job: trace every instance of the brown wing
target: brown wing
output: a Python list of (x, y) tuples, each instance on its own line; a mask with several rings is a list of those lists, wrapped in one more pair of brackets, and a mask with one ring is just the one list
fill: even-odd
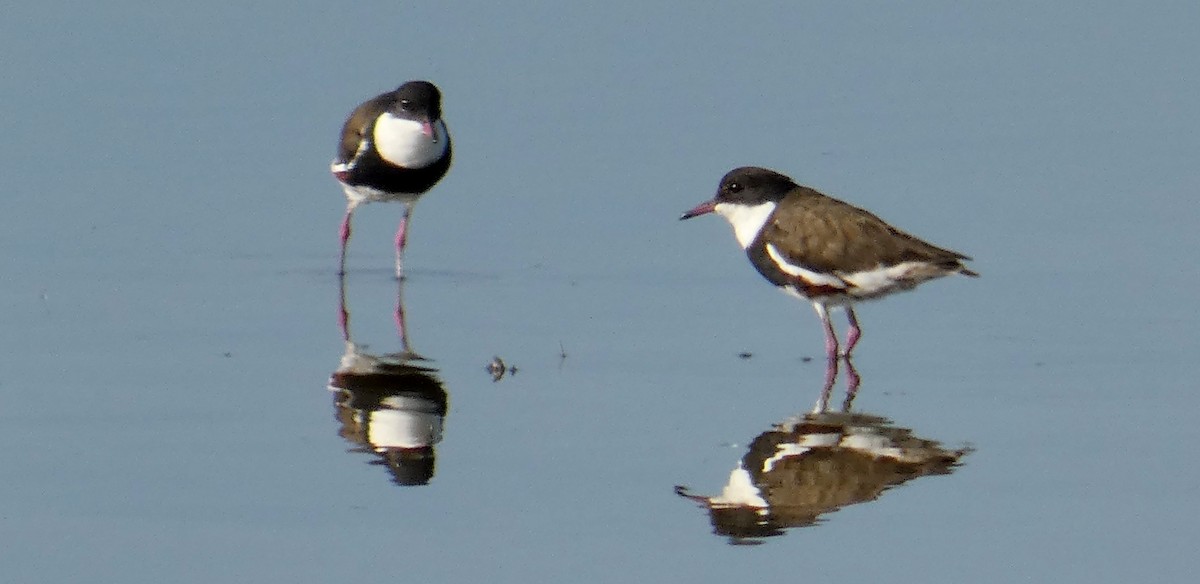
[(935, 246), (893, 227), (869, 212), (805, 187), (797, 187), (781, 201), (772, 224), (768, 225), (762, 234), (776, 242), (776, 248), (789, 262), (810, 270), (827, 273), (848, 273), (910, 261), (923, 261), (949, 271), (959, 271), (968, 275), (975, 275), (961, 265), (961, 260), (971, 259), (962, 254)]
[(390, 103), (392, 93), (388, 92), (377, 96), (361, 104), (355, 108), (343, 126), (336, 162), (341, 163), (350, 161), (358, 151), (359, 145), (367, 133), (371, 131), (375, 119), (387, 108)]

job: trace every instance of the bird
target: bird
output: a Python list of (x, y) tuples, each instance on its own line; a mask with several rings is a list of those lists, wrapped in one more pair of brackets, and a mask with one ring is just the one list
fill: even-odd
[[(834, 367), (839, 355), (848, 359), (862, 333), (853, 307), (857, 303), (911, 290), (923, 282), (952, 274), (979, 277), (962, 262), (972, 259), (961, 253), (930, 244), (891, 225), (870, 212), (794, 182), (789, 176), (765, 168), (748, 166), (736, 168), (723, 176), (715, 196), (682, 214), (681, 221), (714, 212), (722, 216), (731, 224), (735, 237), (760, 275), (791, 296), (810, 301), (824, 328), (826, 357)], [(830, 319), (830, 309), (844, 307), (849, 321), (845, 352), (839, 353), (838, 340)]]
[(405, 207), (395, 237), (397, 278), (404, 278), (403, 260), (413, 208), (417, 200), (443, 178), (450, 167), (452, 156), (451, 140), (441, 112), (441, 92), (432, 82), (413, 80), (400, 85), (397, 89), (380, 94), (358, 105), (344, 123), (336, 157), (331, 164), (331, 172), (343, 188), (348, 204), (340, 229), (341, 248), (339, 274), (345, 275), (347, 249), (353, 212), (362, 203), (399, 201)]

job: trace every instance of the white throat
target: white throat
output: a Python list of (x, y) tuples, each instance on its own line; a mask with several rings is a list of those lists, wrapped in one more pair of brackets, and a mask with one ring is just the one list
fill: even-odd
[(389, 113), (384, 113), (376, 121), (373, 132), (375, 146), (381, 158), (393, 164), (410, 169), (424, 168), (439, 160), (446, 151), (449, 144), (447, 130), (443, 122), (439, 120), (433, 124), (434, 137), (422, 133), (422, 123), (415, 121), (396, 117)]
[(736, 238), (743, 249), (748, 248), (755, 240), (776, 207), (776, 202), (765, 202), (754, 206), (726, 203), (720, 203), (714, 206), (714, 211), (724, 217), (732, 226)]

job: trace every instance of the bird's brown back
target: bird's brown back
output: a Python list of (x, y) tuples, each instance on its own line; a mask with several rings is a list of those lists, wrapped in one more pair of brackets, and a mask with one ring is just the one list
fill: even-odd
[(354, 157), (361, 141), (368, 132), (372, 131), (374, 120), (386, 110), (389, 104), (391, 93), (384, 93), (361, 104), (352, 112), (343, 127), (338, 153), (337, 162), (348, 162)]
[(960, 253), (933, 245), (892, 226), (868, 211), (822, 194), (811, 188), (798, 186), (783, 198), (776, 209), (773, 221), (764, 227), (759, 237), (771, 242), (789, 262), (807, 269), (827, 273), (848, 273), (913, 261), (925, 262), (946, 270), (976, 276), (960, 262), (971, 259)]

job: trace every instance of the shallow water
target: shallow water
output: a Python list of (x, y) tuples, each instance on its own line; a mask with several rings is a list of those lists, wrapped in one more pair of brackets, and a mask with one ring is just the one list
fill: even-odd
[[(14, 110), (0, 163), (9, 186), (9, 211), (1, 216), (4, 325), (0, 334), (1, 563), (12, 582), (365, 579), (620, 582), (803, 578), (943, 582), (1187, 580), (1196, 570), (1195, 443), (1197, 316), (1187, 297), (1200, 281), (1196, 263), (1198, 91), (1194, 8), (1101, 10), (1088, 5), (740, 8), (732, 5), (685, 13), (659, 6), (396, 8), (390, 3), (274, 9), (213, 4), (151, 9), (119, 3), (93, 13), (24, 7), (0, 25), (0, 48), (18, 58), (4, 84)], [(720, 219), (677, 222), (680, 213), (710, 195), (725, 170), (748, 162), (774, 167), (931, 240), (974, 256), (981, 279), (949, 278), (859, 309), (865, 334), (853, 362), (862, 381), (846, 415), (844, 367), (823, 415), (812, 417), (825, 383), (820, 328), (811, 310), (760, 282)], [(398, 332), (390, 243), (399, 207), (370, 204), (357, 213), (346, 280), (334, 275), (341, 192), (325, 171), (342, 118), (356, 101), (417, 75), (440, 82), (457, 157), (450, 174), (416, 209), (402, 294), (406, 335)], [(897, 464), (895, 438), (940, 454), (924, 464)], [(750, 510), (720, 498), (733, 477), (737, 487), (771, 505)], [(423, 57), (376, 62), (360, 59), (368, 39), (387, 39), (378, 51)], [(347, 378), (348, 359), (369, 373)], [(340, 324), (342, 283), (349, 334)]]

